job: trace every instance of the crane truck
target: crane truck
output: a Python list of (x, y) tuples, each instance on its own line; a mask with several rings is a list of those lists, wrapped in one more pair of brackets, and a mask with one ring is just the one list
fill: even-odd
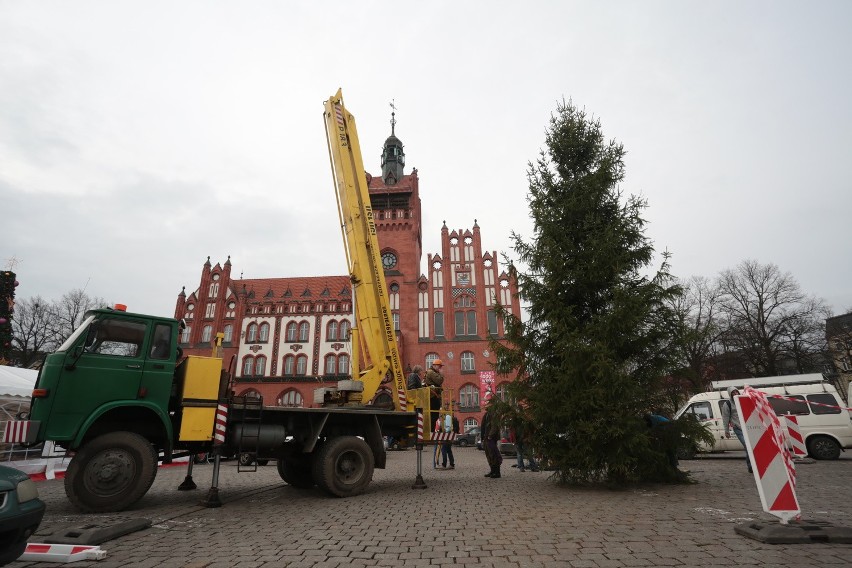
[[(324, 104), (324, 120), (345, 250), (355, 300), (352, 336), (352, 378), (315, 391), (312, 408), (264, 406), (257, 398), (234, 396), (231, 373), (223, 369), (221, 356), (182, 356), (178, 340), (182, 322), (175, 319), (132, 313), (122, 306), (88, 311), (82, 324), (56, 351), (46, 357), (33, 391), (30, 413), (6, 424), (4, 442), (33, 444), (50, 440), (72, 455), (64, 480), (67, 497), (80, 511), (111, 512), (123, 510), (141, 499), (154, 482), (160, 459), (167, 463), (177, 456), (207, 453), (214, 456), (213, 482), (204, 504), (219, 507), (218, 482), (220, 457), (250, 451), (259, 459), (276, 459), (279, 477), (296, 488), (318, 487), (338, 498), (360, 494), (370, 482), (375, 468), (384, 468), (387, 460), (382, 436), (428, 445), (447, 435), (432, 435), (422, 424), (432, 424), (428, 389), (407, 389), (395, 335), (354, 117), (346, 110), (340, 89)], [(381, 384), (393, 383), (393, 408), (371, 404)], [(191, 458), (187, 476), (180, 489), (193, 489)], [(417, 482), (421, 482), (419, 452)]]

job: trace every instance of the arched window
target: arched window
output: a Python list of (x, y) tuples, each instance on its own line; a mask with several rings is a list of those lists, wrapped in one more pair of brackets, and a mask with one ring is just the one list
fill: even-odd
[(308, 357), (303, 355), (297, 357), (296, 364), (296, 376), (306, 376)]
[(350, 321), (345, 320), (340, 323), (340, 327), (339, 336), (340, 340), (345, 341), (349, 339), (349, 335), (351, 327)]
[(463, 425), (463, 429), (464, 433), (468, 432), (472, 429), (479, 426), (479, 424), (475, 418), (465, 418)]
[(309, 339), (309, 331), (310, 327), (308, 321), (304, 321), (299, 324), (299, 342), (307, 342)]
[(346, 354), (341, 354), (338, 358), (338, 373), (342, 375), (349, 375), (349, 356)]
[(297, 339), (297, 322), (289, 322), (286, 327), (286, 342), (295, 342)]
[(434, 353), (428, 353), (425, 358), (425, 369), (428, 370), (431, 366), (434, 360), (439, 358), (438, 354), (433, 352)]
[(270, 325), (267, 323), (263, 323), (260, 327), (260, 333), (259, 342), (268, 342), (269, 337)]
[(474, 385), (469, 383), (462, 386), (459, 391), (459, 406), (462, 408), (474, 408), (479, 407), (479, 399), (480, 389)]
[(243, 377), (249, 377), (253, 375), (254, 365), (254, 359), (251, 355), (244, 358), (243, 367)]
[(253, 343), (257, 341), (257, 337), (258, 327), (256, 323), (250, 323), (247, 329), (246, 342)]
[(255, 376), (261, 377), (265, 375), (266, 356), (257, 356), (255, 363)]
[(278, 396), (277, 401), (278, 406), (285, 407), (303, 407), (303, 398), (300, 392), (294, 389), (290, 389), (283, 392)]
[(461, 359), (461, 372), (475, 372), (475, 365), (474, 356), (473, 352), (465, 351), (461, 353), (460, 361)]
[(333, 354), (328, 354), (325, 358), (325, 375), (337, 375), (337, 356)]
[(489, 335), (494, 336), (498, 336), (498, 325), (496, 312), (492, 310), (487, 311), (487, 321), (488, 331)]
[(336, 341), (338, 333), (338, 322), (334, 320), (328, 322), (327, 328), (326, 339), (328, 341)]
[(495, 395), (501, 400), (504, 401), (508, 400), (507, 388), (508, 384), (504, 382), (497, 386)]
[(238, 396), (255, 399), (260, 399), (262, 398), (261, 394), (257, 391), (253, 389), (248, 389), (244, 391)]
[(223, 342), (231, 342), (233, 338), (233, 324), (229, 324), (224, 326), (224, 335)]
[(202, 342), (210, 342), (212, 335), (212, 326), (210, 325), (206, 325), (203, 327), (202, 334), (202, 339), (201, 337)]
[(434, 312), (434, 334), (437, 339), (445, 336), (444, 328), (444, 312)]
[(288, 355), (284, 357), (282, 367), (282, 374), (285, 376), (295, 376), (295, 357), (292, 355)]
[(190, 338), (191, 330), (191, 326), (186, 326), (183, 331), (181, 337), (181, 343), (188, 343)]

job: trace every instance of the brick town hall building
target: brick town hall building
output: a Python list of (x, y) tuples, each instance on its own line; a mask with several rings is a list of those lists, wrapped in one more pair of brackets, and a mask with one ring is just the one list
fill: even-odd
[[(421, 203), (417, 170), (405, 176), (403, 144), (391, 131), (382, 151), (382, 177), (368, 177), (370, 195), (401, 358), (407, 374), (416, 363), (427, 369), (436, 357), (444, 361), (445, 386), (453, 389), (464, 431), (480, 423), (484, 410), (479, 406), (484, 386), (490, 382), (500, 396), (505, 384), (494, 384), (489, 338), (504, 336), (503, 324), (493, 311), (496, 297), (515, 314), (520, 314), (516, 283), (499, 267), (496, 251), (483, 253), (479, 226), (475, 220), (472, 229), (450, 231), (445, 222), (441, 230), (441, 254), (428, 254), (427, 275), (420, 274), (422, 254)], [(223, 364), (235, 374), (235, 393), (262, 396), (265, 405), (311, 406), (315, 387), (336, 386), (336, 381), (350, 377), (350, 330), (353, 318), (351, 288), (348, 276), (253, 279), (233, 279), (231, 260), (212, 266), (209, 257), (203, 265), (199, 287), (188, 296), (183, 290), (178, 296), (174, 316), (188, 323), (179, 343), (186, 354), (209, 355), (216, 332), (224, 332)], [(390, 396), (390, 392), (380, 392), (377, 396)]]

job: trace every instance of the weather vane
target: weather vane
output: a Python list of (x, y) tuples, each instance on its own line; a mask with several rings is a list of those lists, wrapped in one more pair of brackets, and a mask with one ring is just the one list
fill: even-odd
[(10, 259), (6, 259), (6, 270), (14, 272), (16, 266), (22, 262), (19, 260), (13, 255)]
[(392, 127), (392, 135), (394, 135), (395, 126), (396, 122), (395, 117), (395, 112), (396, 108), (395, 103), (395, 99), (392, 99), (392, 100), (389, 104), (392, 109), (392, 117), (390, 122)]

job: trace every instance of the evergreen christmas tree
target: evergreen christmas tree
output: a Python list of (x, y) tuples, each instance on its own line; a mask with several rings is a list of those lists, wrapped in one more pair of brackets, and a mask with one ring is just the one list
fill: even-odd
[(534, 432), (531, 443), (543, 454), (560, 479), (571, 482), (619, 484), (643, 480), (676, 480), (684, 477), (670, 461), (645, 419), (659, 404), (662, 378), (669, 371), (673, 318), (665, 300), (680, 291), (671, 283), (665, 259), (655, 275), (645, 275), (655, 250), (643, 233), (646, 224), (640, 213), (647, 206), (643, 198), (623, 196), (617, 185), (624, 179), (624, 148), (614, 141), (606, 142), (599, 122), (569, 103), (561, 102), (546, 131), (546, 148), (528, 170), (530, 210), (535, 234), (529, 243), (513, 233), (513, 247), (525, 269), (514, 268), (523, 302), (528, 306), (528, 319), (524, 321), (498, 308), (508, 325), (505, 345), (494, 344), (498, 373), (517, 375), (509, 389), (509, 399), (517, 402), (514, 412), (504, 409), (509, 420), (523, 418), (525, 430)]

